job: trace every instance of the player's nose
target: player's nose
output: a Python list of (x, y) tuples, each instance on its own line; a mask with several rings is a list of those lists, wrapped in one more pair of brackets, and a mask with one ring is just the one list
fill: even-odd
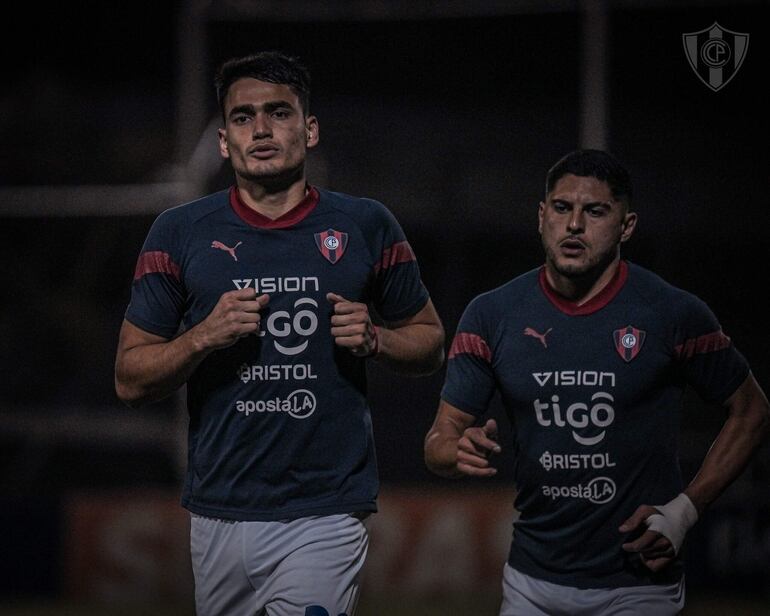
[(576, 208), (571, 211), (567, 225), (569, 232), (576, 233), (584, 230), (584, 225), (585, 221), (583, 212), (578, 210), (580, 209)]
[(261, 138), (270, 137), (272, 134), (271, 128), (268, 116), (262, 113), (257, 113), (252, 126), (253, 138)]

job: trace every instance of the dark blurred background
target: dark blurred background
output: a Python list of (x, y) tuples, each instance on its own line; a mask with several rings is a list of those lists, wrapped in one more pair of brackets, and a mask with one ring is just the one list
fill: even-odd
[[(229, 57), (264, 49), (282, 49), (302, 58), (313, 74), (311, 110), (320, 120), (321, 144), (310, 156), (310, 181), (331, 189), (381, 200), (397, 215), (418, 257), (424, 278), (450, 335), (469, 299), (543, 262), (535, 220), (546, 171), (562, 154), (581, 146), (607, 148), (631, 170), (640, 225), (624, 256), (705, 299), (748, 360), (761, 384), (770, 388), (765, 294), (768, 215), (768, 48), (770, 5), (766, 2), (561, 1), (395, 2), (204, 2), (196, 2), (66, 3), (44, 9), (19, 5), (1, 40), (0, 153), (0, 457), (0, 600), (121, 597), (86, 590), (72, 579), (72, 562), (87, 572), (71, 534), (76, 527), (89, 536), (81, 504), (102, 495), (160, 495), (176, 503), (183, 468), (186, 419), (178, 397), (138, 410), (123, 408), (114, 395), (112, 373), (118, 331), (128, 300), (135, 259), (154, 217), (164, 209), (231, 184), (231, 173), (218, 157), (216, 134), (219, 121), (212, 81), (216, 66)], [(692, 533), (688, 566), (691, 593), (728, 590), (765, 602), (770, 573), (770, 453), (767, 446)], [(422, 438), (432, 422), (444, 373), (413, 381), (374, 368), (369, 380), (383, 489), (407, 489), (430, 497), (431, 490), (475, 488), (467, 480), (452, 484), (429, 475), (422, 462)], [(751, 35), (745, 61), (728, 84), (715, 93), (699, 80), (686, 58), (681, 35), (709, 28), (715, 21), (727, 30)], [(682, 468), (689, 480), (718, 430), (724, 413), (687, 394), (683, 419)], [(498, 477), (486, 485), (509, 498), (510, 460), (503, 454)], [(497, 400), (491, 414), (502, 416)]]

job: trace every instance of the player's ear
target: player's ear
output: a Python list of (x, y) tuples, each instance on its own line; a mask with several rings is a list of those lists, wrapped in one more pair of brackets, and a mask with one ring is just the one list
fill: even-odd
[(542, 235), (543, 217), (545, 208), (545, 204), (542, 200), (539, 204), (538, 209), (538, 230)]
[(314, 116), (309, 116), (305, 119), (306, 137), (306, 146), (309, 148), (315, 147), (318, 143), (320, 139), (318, 119)]
[(230, 156), (229, 149), (227, 141), (226, 131), (220, 128), (218, 131), (220, 153), (223, 158), (228, 159)]
[(622, 223), (622, 231), (620, 241), (623, 242), (627, 241), (632, 235), (635, 229), (638, 218), (636, 212), (628, 212), (624, 215), (624, 219)]

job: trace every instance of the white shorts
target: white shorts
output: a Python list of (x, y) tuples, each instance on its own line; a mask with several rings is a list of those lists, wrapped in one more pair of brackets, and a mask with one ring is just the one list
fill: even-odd
[(683, 578), (679, 583), (668, 585), (648, 585), (616, 588), (582, 589), (554, 584), (525, 575), (515, 570), (506, 563), (503, 578), (503, 600), (499, 616), (672, 616), (680, 613), (684, 606), (685, 594)]
[(257, 522), (214, 519), (192, 514), (191, 519), (191, 553), (195, 587), (197, 616), (353, 616), (359, 593), (359, 577), (368, 549), (368, 531), (362, 519), (346, 514), (309, 517), (286, 521)]

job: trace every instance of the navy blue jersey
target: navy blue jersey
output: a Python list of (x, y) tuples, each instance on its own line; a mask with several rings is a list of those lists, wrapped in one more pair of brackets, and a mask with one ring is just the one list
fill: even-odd
[(683, 490), (677, 444), (683, 390), (689, 382), (705, 400), (722, 402), (732, 394), (748, 375), (748, 365), (722, 330), (709, 308), (694, 296), (672, 286), (645, 269), (622, 261), (613, 279), (600, 294), (579, 308), (561, 298), (548, 286), (544, 268), (526, 273), (501, 287), (476, 297), (465, 310), (450, 350), (443, 399), (463, 411), (481, 417), (497, 390), (514, 429), (516, 508), (519, 512), (508, 562), (522, 573), (550, 582), (580, 588), (620, 587), (669, 581), (682, 573), (679, 561), (661, 576), (655, 576), (620, 548), (629, 539), (616, 530), (641, 504), (663, 505)]
[(429, 296), (421, 281), (415, 257), (397, 221), (381, 203), (313, 188), (302, 202), (282, 217), (272, 221), (244, 205), (234, 188), (164, 212), (154, 222), (139, 257), (126, 319), (141, 329), (168, 338), (203, 321), (225, 292), (249, 287), (270, 295), (269, 305), (262, 311), (261, 334), (245, 337), (231, 347), (211, 353), (189, 379), (187, 400), (190, 417), (188, 466), (181, 504), (197, 514), (236, 520), (278, 520), (312, 515), (376, 510), (378, 483), (370, 414), (366, 399), (365, 361), (336, 346), (330, 332), (333, 309), (325, 296), (329, 292), (373, 306), (380, 318), (389, 323), (412, 316), (425, 306)]

